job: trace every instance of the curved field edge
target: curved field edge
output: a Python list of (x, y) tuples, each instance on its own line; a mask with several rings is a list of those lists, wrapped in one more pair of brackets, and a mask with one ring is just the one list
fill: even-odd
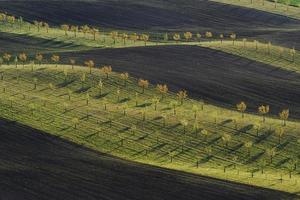
[[(170, 200), (175, 198), (189, 200), (201, 198), (217, 200), (218, 199), (226, 200), (239, 199), (251, 200), (258, 199), (294, 199), (296, 196), (276, 191), (229, 182), (178, 171), (146, 165), (124, 160), (94, 151), (85, 147), (15, 122), (8, 121), (1, 119), (0, 124), (1, 131), (0, 152), (1, 165), (0, 170), (1, 177), (0, 184), (0, 198), (7, 199), (20, 199), (24, 200), (41, 199), (70, 199), (74, 200), (81, 199), (124, 199), (128, 200), (137, 199), (162, 199)], [(180, 186), (180, 190), (176, 189)]]
[(300, 66), (299, 68), (300, 60), (300, 56), (299, 52), (291, 48), (286, 48), (271, 44), (272, 43), (263, 43), (253, 40), (249, 41), (245, 39), (245, 41), (240, 39), (233, 42), (228, 40), (223, 41), (199, 42), (199, 46), (205, 47), (221, 51), (234, 55), (273, 66), (277, 68), (288, 70), (292, 72), (300, 73)]
[[(277, 138), (274, 134), (273, 129), (281, 125), (281, 121), (269, 118), (260, 127), (260, 136), (256, 138), (256, 131), (249, 122), (256, 123), (261, 123), (261, 117), (246, 114), (242, 119), (239, 113), (209, 105), (205, 105), (204, 111), (199, 112), (199, 129), (206, 129), (210, 132), (209, 140), (199, 137), (198, 133), (193, 131), (192, 123), (193, 117), (190, 112), (190, 105), (204, 105), (190, 99), (177, 108), (178, 114), (171, 116), (173, 112), (168, 103), (174, 99), (174, 95), (170, 94), (160, 103), (159, 110), (167, 115), (167, 126), (163, 127), (159, 114), (155, 111), (148, 99), (155, 94), (155, 89), (150, 87), (145, 94), (140, 95), (138, 101), (140, 106), (134, 106), (134, 100), (131, 96), (133, 91), (141, 91), (133, 84), (135, 80), (131, 79), (128, 84), (127, 89), (122, 87), (123, 83), (118, 80), (118, 74), (114, 74), (104, 83), (109, 85), (108, 98), (108, 112), (103, 107), (103, 101), (94, 87), (88, 87), (87, 91), (91, 89), (91, 97), (86, 105), (86, 87), (82, 88), (82, 83), (78, 82), (78, 75), (84, 72), (88, 74), (88, 70), (77, 66), (75, 72), (71, 71), (69, 66), (55, 68), (50, 66), (34, 67), (34, 73), (30, 72), (30, 66), (26, 66), (27, 70), (17, 69), (17, 73), (13, 67), (5, 67), (6, 73), (2, 87), (5, 91), (1, 101), (2, 107), (1, 115), (6, 118), (18, 121), (33, 127), (86, 146), (96, 150), (127, 159), (148, 164), (235, 181), (243, 183), (292, 192), (298, 192), (298, 173), (294, 173), (290, 179), (284, 165), (289, 164), (291, 154), (296, 156), (297, 148), (299, 148), (297, 130), (300, 123), (294, 122), (289, 122), (286, 128), (287, 134), (278, 145)], [(263, 156), (262, 161), (267, 160), (264, 156), (266, 148), (276, 148), (277, 153), (273, 162), (266, 165), (266, 172), (262, 174), (256, 164), (241, 165), (241, 162), (251, 163), (259, 157)], [(247, 150), (242, 147), (245, 141), (255, 141), (251, 157), (247, 157)], [(121, 101), (129, 101), (124, 114), (124, 103), (118, 103), (117, 88), (123, 88)], [(232, 134), (232, 140), (225, 148), (221, 138), (223, 134)], [(33, 85), (32, 79), (37, 75), (43, 78), (38, 85), (38, 90), (32, 89)], [(89, 85), (99, 77), (99, 71), (92, 69), (93, 75), (87, 80)], [(73, 93), (71, 102), (67, 100), (66, 88), (70, 84)], [(63, 81), (64, 68), (68, 68), (71, 83)], [(213, 148), (213, 157), (204, 152), (207, 147)], [(50, 82), (57, 83), (55, 93), (49, 86)], [(184, 130), (181, 124), (183, 119), (187, 120), (192, 125), (185, 125)], [(74, 117), (78, 118), (80, 122), (74, 127)], [(239, 157), (237, 161), (231, 159), (235, 154)], [(22, 75), (16, 79), (15, 74)], [(207, 142), (211, 143), (208, 147)], [(18, 81), (22, 82), (21, 86)]]
[(300, 6), (288, 5), (280, 3), (275, 4), (274, 2), (267, 0), (211, 0), (209, 1), (216, 2), (231, 5), (239, 6), (247, 8), (254, 9), (267, 12), (276, 14), (299, 20), (300, 18)]

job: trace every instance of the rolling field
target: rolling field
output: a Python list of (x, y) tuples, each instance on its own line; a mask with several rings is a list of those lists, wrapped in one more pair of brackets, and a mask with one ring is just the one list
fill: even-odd
[[(79, 61), (90, 59), (94, 60), (99, 65), (111, 64), (115, 70), (121, 72), (126, 71), (136, 77), (141, 77), (149, 80), (153, 83), (165, 83), (174, 91), (181, 89), (186, 89), (192, 97), (200, 99), (202, 98), (210, 102), (220, 105), (232, 108), (235, 104), (241, 101), (246, 101), (251, 111), (257, 111), (257, 106), (263, 103), (266, 103), (271, 106), (271, 113), (277, 115), (280, 110), (284, 108), (290, 108), (292, 117), (299, 118), (300, 114), (300, 107), (298, 99), (300, 98), (300, 74), (245, 58), (219, 51), (196, 46), (161, 46), (157, 47), (147, 47), (112, 49), (106, 49), (87, 51), (64, 53), (61, 54), (62, 58), (72, 57)], [(68, 62), (66, 58), (65, 62)]]
[[(193, 31), (197, 32), (212, 31), (216, 33), (229, 33), (234, 32), (244, 37), (259, 37), (263, 40), (270, 40), (290, 47), (299, 44), (299, 33), (298, 28), (300, 24), (298, 20), (293, 19), (278, 15), (252, 9), (229, 5), (203, 0), (204, 1), (192, 0), (182, 2), (177, 0), (167, 1), (159, 1), (155, 0), (147, 1), (138, 1), (134, 0), (118, 1), (111, 0), (101, 1), (68, 1), (64, 2), (64, 9), (59, 1), (27, 1), (1, 1), (0, 10), (19, 16), (23, 16), (27, 20), (41, 20), (46, 21), (53, 25), (59, 25), (63, 23), (78, 24), (87, 24), (105, 29), (135, 30), (141, 32), (160, 32), (160, 33), (180, 31)], [(297, 40), (289, 40), (292, 37)], [(180, 7), (176, 6), (180, 3)]]
[[(299, 134), (300, 100), (300, 33), (300, 7), (286, 7), (280, 1), (272, 11), (273, 2), (253, 0), (252, 4), (244, 0), (215, 1), (203, 0), (147, 0), (103, 0), (87, 0), (65, 1), (62, 7), (62, 1), (28, 0), (12, 1), (0, 0), (0, 130), (1, 134), (0, 149), (0, 199), (168, 199), (287, 199), (298, 199), (300, 194), (300, 139)], [(1, 12), (16, 15), (16, 19)]]
[[(161, 100), (155, 100), (160, 95), (153, 86), (146, 88), (145, 93), (136, 84), (137, 79), (131, 78), (126, 83), (115, 73), (109, 74), (109, 78), (97, 69), (92, 69), (90, 73), (88, 68), (77, 67), (72, 70), (70, 66), (56, 66), (51, 65), (33, 66), (27, 65), (16, 69), (14, 66), (2, 66), (2, 76), (1, 117), (17, 121), (95, 150), (138, 162), (210, 176), (260, 186), (296, 193), (299, 192), (298, 184), (298, 167), (294, 168), (294, 163), (298, 161), (299, 137), (297, 133), (299, 123), (288, 121), (284, 129), (284, 135), (280, 137), (278, 142), (277, 130), (282, 124), (282, 120), (267, 118), (265, 123), (261, 116), (257, 116), (245, 114), (245, 119), (237, 112), (220, 108), (189, 99), (184, 100), (180, 105), (173, 93), (166, 94)], [(98, 81), (101, 78), (104, 85), (99, 89)], [(252, 144), (250, 150), (245, 146), (248, 141)], [(84, 80), (81, 76), (86, 73)]]
[(294, 196), (285, 193), (222, 181), (214, 179), (161, 168), (153, 167), (123, 160), (93, 151), (81, 146), (26, 126), (4, 120), (0, 120), (1, 133), (0, 148), (0, 159), (1, 163), (0, 170), (0, 198), (3, 199), (41, 200), (64, 199), (88, 199), (93, 200), (104, 199), (122, 199), (127, 200), (143, 199), (156, 200), (161, 199), (170, 200), (174, 198), (192, 200), (192, 199), (235, 200), (283, 199), (287, 200), (296, 198)]

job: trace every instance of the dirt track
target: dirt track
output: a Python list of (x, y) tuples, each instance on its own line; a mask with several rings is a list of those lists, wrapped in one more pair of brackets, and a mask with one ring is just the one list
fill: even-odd
[(66, 58), (73, 57), (80, 61), (87, 59), (94, 59), (97, 65), (111, 64), (114, 70), (121, 72), (126, 71), (135, 77), (145, 78), (149, 80), (153, 83), (166, 83), (175, 91), (182, 89), (186, 89), (192, 97), (205, 99), (216, 104), (232, 107), (241, 100), (246, 101), (252, 111), (256, 111), (259, 104), (267, 104), (271, 106), (272, 113), (277, 115), (280, 110), (284, 108), (290, 108), (293, 117), (300, 118), (300, 75), (296, 73), (280, 69), (264, 64), (249, 60), (244, 58), (213, 50), (194, 46), (162, 46), (160, 47), (146, 47), (119, 49), (106, 49), (74, 53), (67, 53), (62, 56)]
[(0, 120), (1, 139), (0, 144), (0, 199), (7, 200), (56, 200), (60, 199), (65, 200), (75, 200), (79, 199), (98, 200), (162, 200), (175, 200), (197, 200), (201, 199), (206, 200), (253, 200), (268, 199), (273, 200), (284, 199), (286, 200), (291, 199), (291, 195), (270, 190), (251, 187), (194, 175), (138, 164), (122, 160), (101, 154), (49, 135), (40, 132), (31, 128), (22, 125)]

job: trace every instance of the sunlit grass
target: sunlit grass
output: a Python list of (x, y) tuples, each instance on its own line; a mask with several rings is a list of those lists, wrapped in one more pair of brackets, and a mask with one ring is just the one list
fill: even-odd
[[(137, 86), (137, 79), (131, 78), (127, 81), (126, 86), (118, 73), (111, 73), (108, 78), (97, 69), (92, 69), (92, 74), (89, 74), (89, 68), (75, 67), (72, 71), (71, 66), (58, 65), (57, 69), (54, 65), (28, 65), (15, 67), (15, 66), (1, 66), (3, 78), (0, 82), (0, 91), (1, 117), (12, 119), (36, 128), (105, 153), (140, 162), (229, 180), (292, 192), (297, 192), (299, 187), (299, 169), (291, 171), (293, 178), (289, 178), (289, 168), (293, 161), (298, 161), (300, 148), (298, 131), (300, 126), (298, 121), (288, 121), (282, 141), (278, 144), (278, 138), (275, 133), (276, 128), (283, 126), (281, 120), (268, 117), (264, 123), (261, 116), (247, 114), (242, 118), (241, 113), (228, 109), (220, 108), (187, 98), (181, 106), (174, 93), (169, 93), (158, 103), (156, 111), (152, 98), (162, 96), (153, 85), (146, 89), (144, 95), (141, 88)], [(264, 150), (275, 147), (276, 153), (272, 163), (269, 162), (269, 157)], [(231, 135), (231, 139), (227, 147), (221, 137), (225, 134)], [(250, 157), (244, 143), (249, 141), (253, 142)], [(80, 81), (82, 73), (86, 73), (86, 81)], [(100, 95), (99, 84), (100, 79), (104, 85)], [(182, 123), (183, 119), (188, 122), (185, 131)], [(209, 134), (206, 138), (202, 133), (205, 129)], [(260, 125), (258, 132), (252, 125)], [(176, 115), (173, 109), (174, 102), (176, 102)], [(75, 129), (74, 119), (79, 119)], [(262, 166), (264, 162), (264, 174), (261, 173)], [(195, 117), (195, 108), (198, 108)], [(231, 109), (236, 109), (234, 104)], [(69, 99), (70, 90), (72, 95)], [(166, 121), (164, 126), (164, 116)]]

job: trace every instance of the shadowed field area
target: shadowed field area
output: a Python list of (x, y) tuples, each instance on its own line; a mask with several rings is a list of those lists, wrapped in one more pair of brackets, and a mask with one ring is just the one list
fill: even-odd
[(234, 105), (242, 100), (246, 102), (251, 110), (256, 112), (259, 104), (267, 104), (271, 106), (271, 112), (277, 115), (280, 110), (286, 107), (290, 108), (292, 117), (300, 117), (300, 106), (299, 102), (300, 94), (300, 74), (277, 68), (251, 60), (219, 51), (209, 49), (195, 46), (161, 46), (159, 47), (146, 47), (118, 49), (106, 49), (74, 53), (66, 53), (61, 56), (66, 58), (73, 57), (79, 61), (83, 61), (87, 59), (94, 59), (98, 65), (111, 64), (113, 69), (121, 72), (125, 71), (129, 72), (132, 76), (149, 79), (153, 83), (166, 83), (175, 91), (182, 89), (186, 89), (192, 97), (201, 98), (217, 104), (234, 107)]
[(139, 164), (118, 159), (92, 151), (80, 146), (46, 134), (20, 124), (1, 120), (0, 123), (1, 134), (0, 147), (0, 199), (21, 199), (25, 200), (44, 199), (73, 199), (129, 199), (147, 199), (151, 200), (162, 199), (215, 199), (241, 200), (246, 199), (252, 200), (259, 199), (292, 199), (293, 196), (283, 193), (270, 190), (251, 187), (199, 176)]

